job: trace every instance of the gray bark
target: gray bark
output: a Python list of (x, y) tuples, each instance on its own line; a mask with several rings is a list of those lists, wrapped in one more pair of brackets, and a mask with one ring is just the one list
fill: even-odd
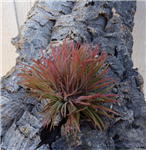
[[(54, 150), (80, 150), (84, 149), (89, 150), (142, 150), (146, 149), (146, 104), (142, 90), (143, 80), (141, 76), (136, 69), (133, 69), (133, 63), (131, 57), (132, 53), (133, 39), (131, 33), (134, 25), (133, 21), (136, 8), (136, 2), (132, 1), (79, 1), (68, 0), (64, 1), (52, 1), (38, 0), (28, 14), (27, 20), (21, 27), (18, 36), (12, 39), (12, 44), (17, 48), (16, 52), (19, 53), (19, 57), (17, 58), (15, 67), (1, 79), (1, 133), (2, 141), (1, 148), (5, 150), (45, 150), (49, 149)], [(40, 46), (44, 49), (45, 56), (49, 58), (50, 50), (50, 42), (52, 42), (54, 46), (59, 45), (66, 36), (68, 41), (69, 40), (85, 42), (94, 46), (99, 43), (100, 47), (100, 51), (106, 51), (110, 57), (106, 60), (110, 63), (111, 70), (108, 72), (107, 77), (114, 77), (120, 79), (111, 92), (114, 93), (123, 94), (117, 99), (122, 103), (117, 103), (108, 106), (113, 110), (121, 114), (123, 117), (117, 117), (116, 120), (102, 116), (102, 118), (107, 130), (102, 133), (98, 130), (94, 129), (91, 123), (86, 120), (81, 120), (80, 124), (81, 132), (77, 134), (77, 139), (74, 143), (74, 139), (73, 135), (67, 136), (64, 130), (65, 123), (64, 125), (59, 123), (56, 132), (49, 133), (45, 140), (42, 140), (41, 134), (43, 129), (42, 122), (44, 114), (37, 114), (44, 107), (47, 102), (44, 100), (38, 101), (34, 98), (23, 97), (26, 93), (25, 88), (15, 84), (19, 79), (15, 74), (22, 71), (18, 68), (24, 66), (19, 62), (24, 62), (29, 65), (33, 62), (29, 61), (33, 58), (37, 60), (41, 58)], [(61, 132), (57, 132), (61, 129)], [(54, 140), (50, 143), (53, 138)]]

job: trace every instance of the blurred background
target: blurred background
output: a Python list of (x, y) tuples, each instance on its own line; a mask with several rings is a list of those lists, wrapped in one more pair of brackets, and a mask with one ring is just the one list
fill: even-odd
[[(14, 65), (15, 67), (15, 60), (18, 55), (15, 51), (15, 47), (11, 44), (11, 38), (14, 38), (18, 33), (21, 26), (25, 21), (27, 17), (27, 13), (29, 12), (35, 1), (35, 0), (5, 0), (1, 1), (1, 23), (2, 41), (1, 62), (1, 70), (0, 75), (1, 77), (7, 73)], [(138, 68), (138, 69), (140, 73), (143, 77), (145, 82), (144, 85), (144, 92), (146, 96), (146, 1), (144, 0), (142, 1), (138, 1), (137, 4), (137, 10), (135, 16), (135, 21), (134, 19), (135, 25), (133, 31), (133, 40), (134, 38), (133, 53), (132, 57), (134, 64), (134, 68)]]

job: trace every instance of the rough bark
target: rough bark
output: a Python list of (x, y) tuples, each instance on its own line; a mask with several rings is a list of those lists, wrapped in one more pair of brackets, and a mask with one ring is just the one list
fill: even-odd
[[(123, 150), (127, 149), (132, 150), (142, 150), (146, 149), (146, 104), (142, 90), (143, 79), (136, 69), (133, 69), (133, 63), (131, 57), (132, 53), (133, 39), (131, 33), (134, 25), (133, 21), (136, 8), (136, 2), (132, 1), (84, 1), (52, 1), (38, 0), (28, 14), (26, 22), (22, 25), (18, 36), (12, 39), (12, 43), (16, 48), (19, 55), (16, 61), (16, 64), (9, 73), (4, 76), (1, 81), (1, 132), (2, 142), (1, 147), (5, 150), (45, 150), (49, 149), (54, 150), (80, 150), (84, 149), (89, 150)], [(38, 101), (34, 98), (23, 97), (26, 93), (25, 89), (19, 85), (15, 84), (19, 79), (14, 75), (21, 71), (19, 67), (23, 66), (20, 62), (31, 64), (31, 57), (37, 60), (41, 58), (40, 46), (44, 49), (45, 56), (49, 57), (50, 52), (50, 41), (55, 45), (59, 45), (65, 37), (69, 40), (85, 42), (94, 46), (99, 43), (100, 47), (100, 51), (106, 51), (109, 56), (107, 62), (109, 62), (111, 69), (108, 73), (107, 78), (112, 76), (120, 79), (111, 92), (115, 93), (122, 94), (118, 99), (121, 103), (117, 103), (108, 106), (113, 110), (121, 114), (123, 117), (117, 117), (116, 120), (102, 116), (102, 118), (107, 130), (102, 133), (97, 129), (96, 131), (91, 123), (86, 120), (81, 120), (80, 125), (81, 133), (78, 133), (76, 142), (74, 142), (74, 135), (67, 136), (64, 130), (65, 123), (64, 121), (58, 124), (55, 131), (48, 133), (47, 128), (43, 131), (42, 122), (44, 114), (37, 114), (44, 107), (47, 102), (44, 100)], [(47, 138), (46, 136), (44, 132), (47, 133)]]

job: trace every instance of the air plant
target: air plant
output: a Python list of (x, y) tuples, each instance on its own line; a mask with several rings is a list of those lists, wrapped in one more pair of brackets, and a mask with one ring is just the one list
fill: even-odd
[[(62, 46), (60, 48), (54, 49), (52, 45), (52, 53), (49, 59), (45, 58), (41, 48), (43, 59), (38, 61), (32, 59), (33, 65), (31, 66), (24, 64), (28, 68), (22, 68), (23, 72), (16, 75), (23, 79), (17, 83), (29, 88), (33, 91), (25, 96), (28, 96), (38, 97), (38, 100), (43, 99), (48, 99), (48, 103), (43, 109), (40, 113), (45, 113), (44, 122), (44, 126), (48, 126), (50, 123), (50, 130), (54, 126), (53, 122), (57, 114), (60, 114), (62, 117), (67, 118), (66, 127), (66, 131), (70, 132), (71, 128), (76, 129), (76, 134), (80, 129), (80, 124), (79, 124), (81, 112), (87, 116), (93, 124), (96, 129), (96, 125), (102, 132), (102, 128), (105, 129), (105, 127), (100, 115), (103, 115), (114, 118), (106, 112), (110, 112), (119, 115), (119, 114), (102, 105), (105, 103), (110, 103), (119, 102), (115, 98), (119, 95), (115, 94), (105, 94), (105, 92), (112, 88), (114, 85), (113, 83), (118, 79), (109, 78), (105, 78), (106, 72), (110, 69), (105, 62), (108, 58), (107, 53), (104, 52), (99, 55), (99, 48), (98, 44), (94, 50), (85, 44), (82, 45), (78, 43), (74, 47), (74, 43), (68, 44), (65, 39)], [(101, 71), (102, 66), (104, 69)]]

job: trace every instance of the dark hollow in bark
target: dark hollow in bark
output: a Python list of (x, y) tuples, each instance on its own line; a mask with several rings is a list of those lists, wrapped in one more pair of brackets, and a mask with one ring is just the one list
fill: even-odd
[(51, 132), (50, 130), (51, 122), (48, 127), (44, 127), (40, 134), (41, 141), (38, 146), (38, 148), (42, 146), (44, 144), (49, 144), (51, 149), (51, 145), (53, 141), (54, 143), (57, 139), (58, 138), (62, 137), (61, 136), (61, 126), (66, 123), (67, 119), (68, 118), (64, 118), (59, 122), (58, 126), (53, 126), (55, 127), (51, 129)]

